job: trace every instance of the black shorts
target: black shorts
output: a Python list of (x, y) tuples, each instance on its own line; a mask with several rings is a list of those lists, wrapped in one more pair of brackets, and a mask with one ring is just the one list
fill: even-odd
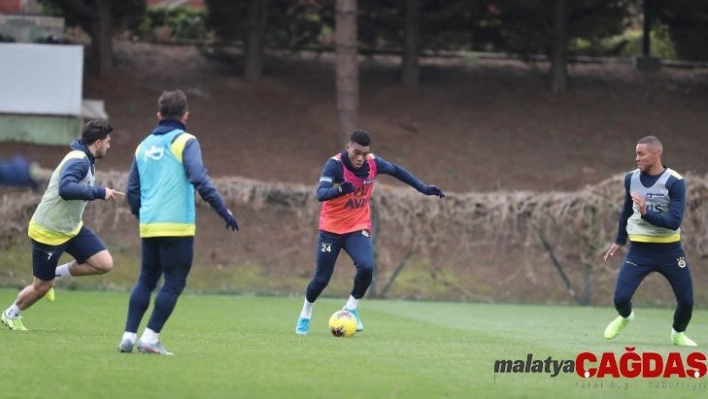
[(102, 242), (92, 231), (84, 226), (80, 230), (78, 234), (66, 242), (60, 245), (54, 246), (43, 244), (32, 239), (32, 253), (33, 273), (34, 277), (44, 281), (51, 281), (55, 279), (55, 270), (61, 255), (65, 252), (74, 257), (78, 264), (85, 263), (88, 258), (106, 249), (105, 245)]

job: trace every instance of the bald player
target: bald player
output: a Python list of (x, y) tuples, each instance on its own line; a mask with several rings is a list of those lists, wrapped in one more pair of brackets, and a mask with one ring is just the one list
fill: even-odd
[(691, 272), (680, 239), (680, 227), (684, 215), (686, 195), (686, 184), (682, 176), (662, 163), (663, 145), (656, 136), (648, 136), (639, 140), (636, 146), (636, 157), (637, 169), (626, 174), (624, 181), (626, 195), (616, 238), (604, 256), (605, 263), (629, 240), (630, 246), (619, 273), (614, 294), (614, 303), (619, 316), (608, 325), (604, 333), (605, 338), (610, 340), (616, 337), (634, 318), (631, 300), (639, 285), (649, 273), (658, 272), (668, 280), (676, 298), (677, 304), (672, 325), (671, 338), (673, 344), (681, 346), (696, 346), (695, 342), (686, 336), (685, 332), (692, 316), (693, 302), (693, 292)]

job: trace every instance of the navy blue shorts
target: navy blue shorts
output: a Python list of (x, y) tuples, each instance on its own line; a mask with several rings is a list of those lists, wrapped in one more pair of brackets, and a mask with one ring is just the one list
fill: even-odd
[(65, 252), (74, 257), (78, 264), (84, 264), (87, 259), (107, 248), (102, 242), (92, 231), (84, 226), (82, 227), (77, 235), (61, 245), (56, 246), (46, 245), (31, 239), (32, 245), (32, 253), (33, 273), (34, 277), (44, 281), (51, 281), (55, 279), (55, 270), (61, 255)]

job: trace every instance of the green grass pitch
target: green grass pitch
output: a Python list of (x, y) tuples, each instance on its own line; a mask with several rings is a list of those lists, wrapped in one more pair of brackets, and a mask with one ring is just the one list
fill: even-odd
[[(15, 398), (333, 398), (531, 398), (604, 397), (645, 398), (649, 397), (696, 398), (708, 395), (707, 376), (700, 379), (581, 379), (575, 374), (520, 374), (494, 373), (494, 361), (525, 359), (530, 352), (536, 359), (573, 359), (581, 352), (614, 352), (621, 356), (627, 346), (635, 346), (637, 352), (679, 352), (687, 354), (694, 350), (672, 347), (669, 338), (673, 310), (637, 308), (635, 321), (614, 341), (608, 342), (601, 337), (605, 326), (615, 315), (614, 309), (606, 308), (362, 300), (359, 308), (366, 330), (348, 339), (331, 337), (327, 327), (328, 316), (342, 306), (344, 300), (321, 299), (315, 307), (310, 336), (298, 336), (293, 332), (303, 298), (183, 295), (160, 338), (175, 357), (118, 353), (129, 293), (69, 291), (58, 290), (56, 303), (41, 301), (23, 315), (28, 332), (0, 330), (0, 398)], [(703, 351), (708, 342), (708, 311), (697, 310), (687, 333), (701, 345), (695, 350)], [(5, 309), (15, 298), (17, 290), (4, 289), (0, 291), (0, 308)]]

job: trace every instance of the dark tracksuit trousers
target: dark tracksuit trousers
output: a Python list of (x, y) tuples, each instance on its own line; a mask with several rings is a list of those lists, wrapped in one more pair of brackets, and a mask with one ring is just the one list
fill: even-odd
[(142, 319), (149, 306), (151, 294), (156, 288), (160, 278), (164, 276), (164, 283), (155, 299), (154, 308), (147, 325), (154, 332), (159, 333), (172, 313), (179, 297), (185, 288), (188, 275), (192, 267), (194, 237), (156, 237), (156, 238), (142, 238), (142, 260), (140, 276), (131, 293), (125, 332), (137, 332)]
[(673, 329), (680, 333), (686, 330), (692, 316), (693, 302), (693, 292), (691, 272), (683, 250), (679, 242), (665, 244), (632, 242), (627, 255), (620, 269), (614, 296), (614, 304), (620, 315), (627, 318), (632, 312), (631, 299), (640, 284), (647, 275), (653, 272), (657, 272), (661, 274), (668, 280), (677, 301), (677, 305), (674, 315)]
[(350, 256), (357, 270), (351, 295), (357, 299), (363, 298), (372, 281), (373, 271), (373, 248), (369, 230), (358, 230), (353, 232), (344, 234), (337, 234), (320, 231), (317, 246), (317, 260), (315, 274), (307, 288), (306, 297), (308, 302), (314, 302), (326, 287), (330, 281), (338, 255), (342, 249)]

